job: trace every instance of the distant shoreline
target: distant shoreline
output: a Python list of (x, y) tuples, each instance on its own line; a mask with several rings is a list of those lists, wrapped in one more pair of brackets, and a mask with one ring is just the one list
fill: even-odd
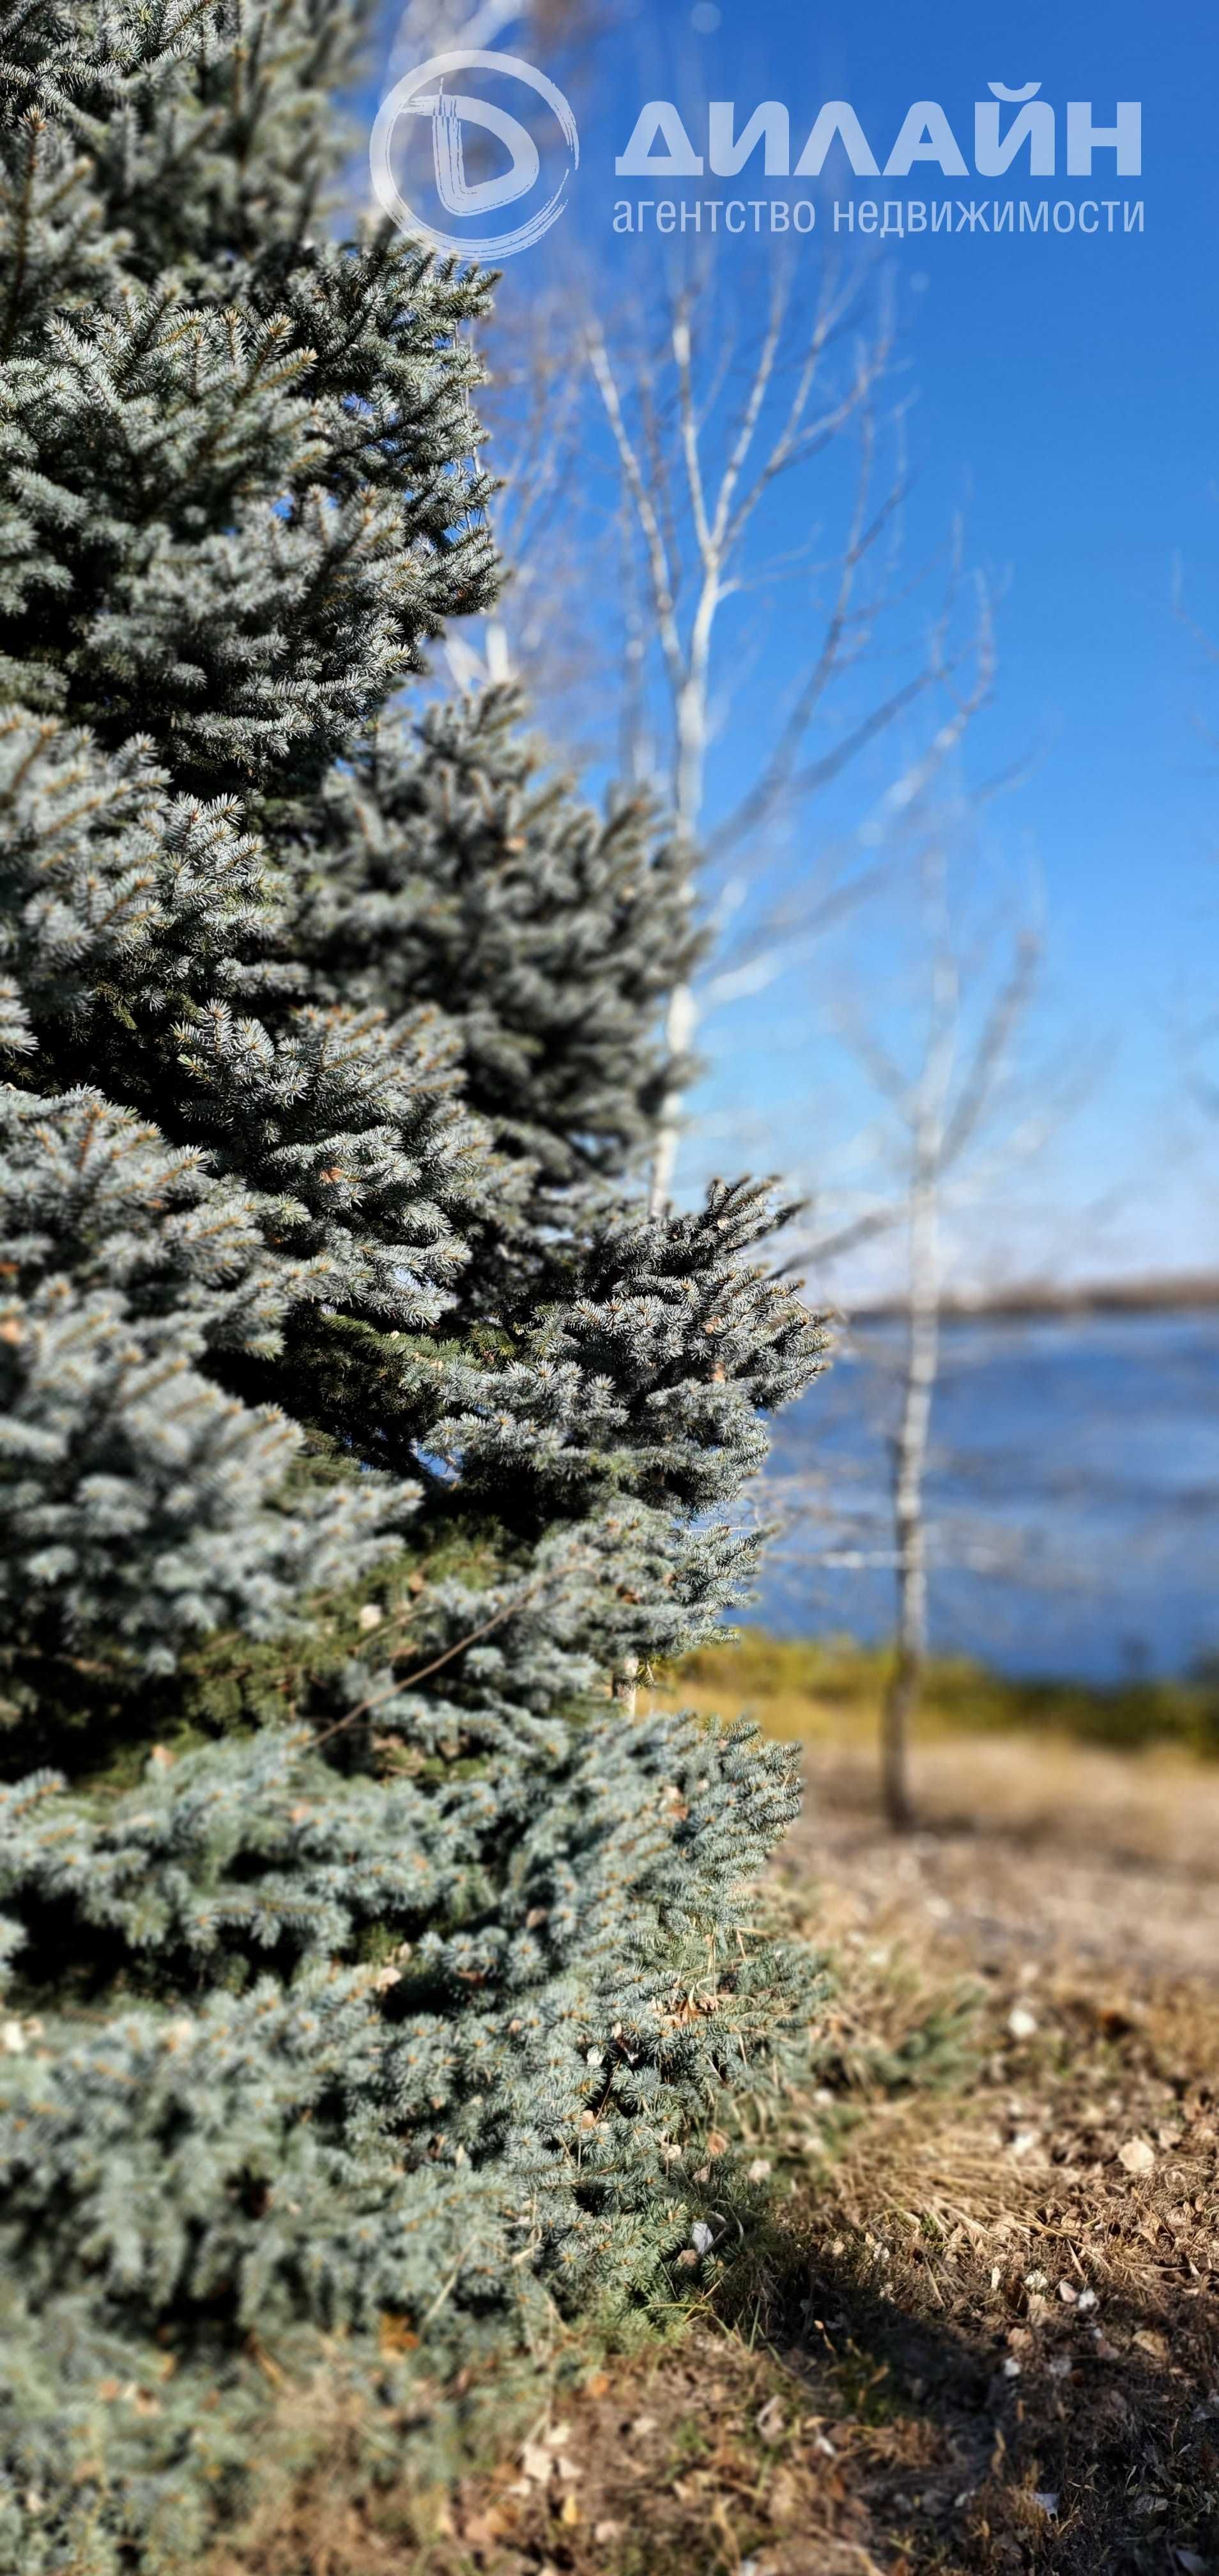
[[(944, 1321), (1057, 1319), (1219, 1310), (1219, 1272), (1161, 1278), (1154, 1277), (1062, 1287), (1035, 1283), (971, 1295), (954, 1295), (944, 1298), (940, 1312)], [(844, 1301), (842, 1310), (853, 1323), (903, 1320), (908, 1310), (903, 1299), (886, 1299), (851, 1305)]]

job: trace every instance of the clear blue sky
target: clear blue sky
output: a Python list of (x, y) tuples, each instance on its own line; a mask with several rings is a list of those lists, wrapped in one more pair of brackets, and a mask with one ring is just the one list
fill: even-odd
[[(1105, 1256), (1126, 1267), (1203, 1265), (1215, 1261), (1219, 1205), (1170, 1099), (1179, 1079), (1173, 1023), (1183, 985), (1219, 987), (1219, 755), (1201, 742), (1192, 718), (1207, 710), (1219, 735), (1219, 683), (1171, 613), (1171, 566), (1181, 555), (1191, 606), (1219, 634), (1219, 337), (1216, 333), (1216, 241), (1219, 206), (1219, 19), (1212, 9), (1079, 0), (1069, 11), (1035, 0), (1010, 13), (944, 0), (928, 11), (894, 0), (720, 0), (719, 15), (681, 0), (614, 0), (591, 99), (581, 99), (582, 158), (569, 226), (603, 238), (620, 182), (612, 168), (638, 106), (648, 95), (788, 101), (795, 136), (825, 97), (850, 98), (882, 157), (915, 98), (939, 99), (970, 154), (973, 106), (994, 79), (1015, 87), (1037, 78), (1060, 118), (1067, 98), (1092, 98), (1102, 124), (1119, 96), (1144, 102), (1142, 183), (1096, 181), (1096, 194), (1142, 194), (1143, 236), (908, 239), (892, 246), (918, 397), (911, 438), (918, 479), (910, 516), (911, 551), (925, 549), (964, 500), (972, 554), (1002, 586), (1000, 697), (979, 750), (987, 767), (1034, 750), (1032, 771), (998, 827), (1014, 848), (1034, 851), (1045, 889), (1057, 1013), (1093, 1028), (1108, 1046), (1102, 1084), (1057, 1151), (1046, 1185), (1070, 1257), (1073, 1208), (1114, 1188), (1123, 1200)], [(775, 996), (733, 1021), (731, 1062), (703, 1095), (713, 1113), (745, 1087), (759, 1116), (778, 1120), (771, 1159), (787, 1161), (792, 1069), (775, 1070)], [(935, 171), (875, 187), (883, 194), (1084, 197), (1080, 181), (1026, 179), (1023, 157), (1006, 180), (943, 183)], [(780, 594), (766, 649), (783, 668), (785, 606)], [(541, 59), (539, 43), (513, 30), (499, 40)], [(717, 770), (718, 792), (731, 793), (731, 743)], [(529, 253), (513, 264), (512, 291), (526, 292)], [(659, 247), (631, 244), (622, 257), (659, 261)]]

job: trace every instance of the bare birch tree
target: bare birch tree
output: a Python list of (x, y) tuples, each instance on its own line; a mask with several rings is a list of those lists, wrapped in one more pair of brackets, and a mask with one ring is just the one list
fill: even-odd
[(933, 844), (926, 855), (923, 892), (929, 965), (928, 1002), (923, 1056), (905, 1090), (892, 1062), (874, 1046), (870, 1051), (873, 1070), (900, 1121), (903, 1139), (907, 1296), (906, 1347), (900, 1414), (893, 1450), (893, 1509), (897, 1598), (896, 1657), (882, 1715), (882, 1791), (887, 1819), (897, 1829), (913, 1822), (907, 1761), (910, 1729), (920, 1699), (928, 1646), (928, 1573), (926, 1489), (933, 1401), (940, 1357), (940, 1319), (944, 1288), (942, 1213), (945, 1191), (972, 1145), (982, 1138), (1003, 1089), (1013, 1039), (1029, 1004), (1038, 951), (1033, 936), (1023, 934), (965, 1061), (961, 1060), (961, 965), (953, 943), (942, 848)]
[[(792, 820), (925, 693), (948, 681), (979, 640), (953, 641), (960, 555), (951, 549), (941, 603), (898, 678), (887, 685), (865, 670), (884, 613), (906, 595), (898, 558), (899, 515), (906, 488), (899, 405), (890, 390), (896, 336), (887, 303), (827, 266), (810, 300), (796, 290), (790, 265), (777, 261), (768, 272), (766, 320), (751, 341), (718, 291), (714, 262), (661, 293), (663, 321), (651, 335), (629, 311), (614, 330), (599, 320), (588, 331), (588, 357), (613, 444), (636, 592), (630, 603), (627, 656), (636, 731), (651, 711), (649, 754), (630, 765), (650, 771), (692, 856), (712, 866), (754, 844), (767, 825)], [(794, 582), (804, 585), (791, 682), (767, 734), (754, 737), (734, 804), (710, 823), (706, 802), (708, 751), (731, 706), (743, 648), (740, 620), (725, 617), (748, 594), (768, 596)], [(719, 960), (708, 1000), (758, 988), (876, 879), (874, 858), (857, 880), (809, 867), (798, 900), (753, 923), (746, 953)], [(680, 1129), (681, 1093), (672, 1088), (664, 1105), (651, 1180), (654, 1209), (670, 1197)], [(689, 1055), (699, 1010), (694, 987), (682, 984), (670, 997), (667, 1044), (677, 1068)], [(791, 546), (776, 541), (774, 503), (787, 525), (841, 508), (839, 535), (827, 544), (822, 528)], [(654, 643), (660, 709), (648, 698), (647, 662)]]
[[(667, 810), (703, 893), (713, 890), (714, 963), (699, 989), (681, 983), (667, 1006), (667, 1046), (675, 1076), (662, 1105), (649, 1195), (656, 1210), (671, 1196), (683, 1098), (699, 1011), (763, 987), (879, 881), (876, 852), (852, 841), (845, 872), (826, 842), (782, 900), (759, 901), (759, 843), (802, 831), (808, 805), (924, 696), (950, 679), (978, 639), (955, 635), (960, 548), (944, 548), (942, 595), (933, 611), (901, 564), (901, 514), (907, 486), (897, 326), (883, 285), (804, 249), (796, 263), (773, 243), (752, 243), (747, 265), (709, 244), (624, 297), (618, 274), (567, 235), (560, 251), (531, 264), (527, 295), (512, 275), (501, 290), (504, 320), (489, 333), (491, 462), (501, 485), (494, 518), (511, 571), (503, 603), (478, 629), (449, 636), (445, 650), (461, 686), (521, 675), (574, 749), (600, 751)], [(444, 47), (492, 45), (509, 32), (563, 46), (577, 79), (591, 76), (603, 22), (592, 0), (406, 0), (391, 67)], [(751, 723), (729, 810), (708, 806), (708, 759), (715, 737), (731, 717), (781, 591), (792, 607), (783, 628), (789, 682), (763, 725)], [(608, 738), (603, 718), (616, 704), (620, 722)], [(911, 630), (898, 639), (895, 622), (906, 605)], [(737, 901), (747, 858), (750, 898)]]
[(913, 1006), (899, 996), (836, 1014), (837, 1036), (863, 1080), (875, 1114), (867, 1144), (876, 1175), (863, 1204), (841, 1222), (805, 1236), (799, 1255), (821, 1271), (878, 1236), (893, 1238), (902, 1335), (896, 1417), (890, 1440), (889, 1545), (883, 1557), (895, 1580), (895, 1653), (881, 1720), (881, 1790), (886, 1818), (897, 1831), (913, 1823), (908, 1744), (921, 1697), (929, 1644), (929, 1586), (932, 1540), (927, 1503), (934, 1407), (942, 1354), (942, 1321), (956, 1244), (966, 1214), (1009, 1190), (1017, 1167), (1041, 1150), (1077, 1095), (1085, 1068), (1076, 1055), (1034, 1063), (1026, 1029), (1039, 981), (1042, 941), (1032, 921), (1005, 932), (977, 930), (968, 905), (954, 905), (950, 861), (952, 820), (931, 813), (922, 829), (917, 857), (917, 980)]

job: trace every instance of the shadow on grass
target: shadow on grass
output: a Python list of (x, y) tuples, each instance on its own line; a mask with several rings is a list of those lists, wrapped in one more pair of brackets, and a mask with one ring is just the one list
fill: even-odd
[(1152, 2305), (1111, 2288), (1097, 2304), (1026, 2294), (1016, 2327), (1006, 2326), (998, 2299), (1013, 2284), (982, 2263), (951, 2284), (951, 2315), (931, 2257), (881, 2260), (864, 2245), (806, 2253), (789, 2244), (785, 2276), (774, 2281), (766, 2335), (787, 2383), (795, 2383), (819, 2427), (810, 2469), (829, 2440), (847, 2523), (880, 2569), (968, 2571), (970, 2576), (1044, 2567), (1072, 2576), (1206, 2576), (1219, 2569), (1219, 2313), (1212, 2281), (1190, 2278), (1189, 2256)]

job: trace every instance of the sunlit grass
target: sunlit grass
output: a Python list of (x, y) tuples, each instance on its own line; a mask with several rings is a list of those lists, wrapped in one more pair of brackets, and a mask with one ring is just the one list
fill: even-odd
[[(958, 1733), (1029, 1732), (1056, 1734), (1121, 1751), (1161, 1745), (1219, 1757), (1219, 1681), (1132, 1680), (1107, 1687), (1075, 1682), (1010, 1678), (960, 1657), (930, 1661), (918, 1731), (924, 1742)], [(845, 1637), (783, 1641), (751, 1628), (722, 1644), (701, 1649), (676, 1666), (657, 1670), (650, 1695), (657, 1705), (723, 1711), (746, 1707), (773, 1736), (812, 1743), (861, 1740), (874, 1734), (891, 1662), (887, 1646), (862, 1646)]]

